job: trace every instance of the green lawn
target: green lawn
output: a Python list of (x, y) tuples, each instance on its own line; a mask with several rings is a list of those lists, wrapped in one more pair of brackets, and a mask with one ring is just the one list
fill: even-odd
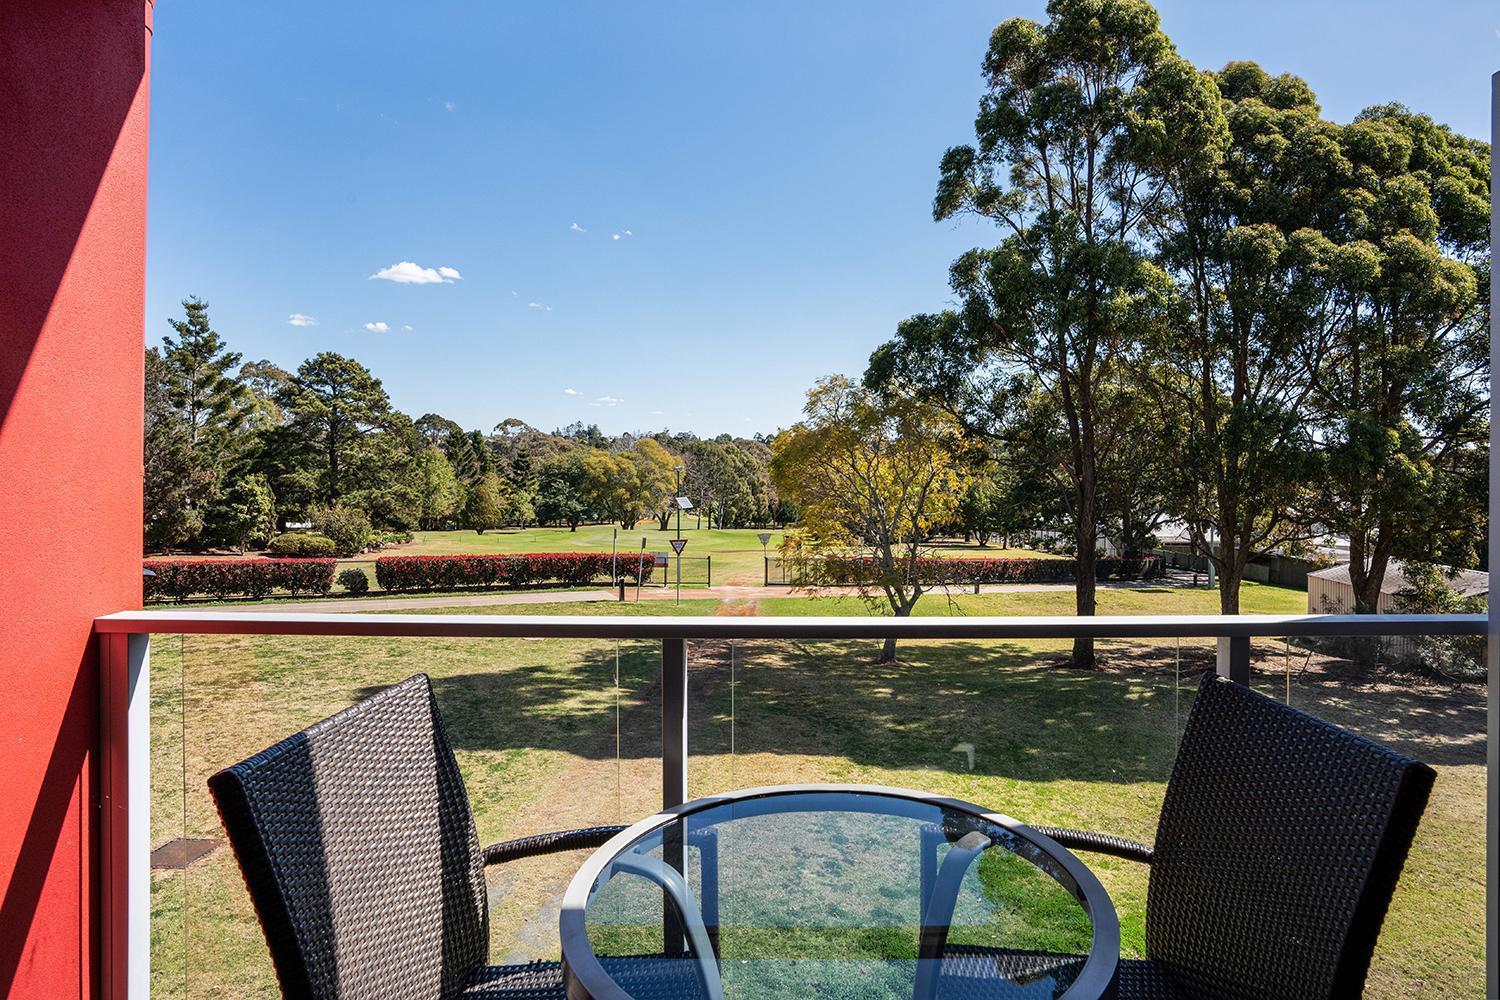
[[(903, 642), (901, 665), (874, 666), (872, 643), (698, 643), (691, 646), (691, 793), (695, 796), (747, 785), (807, 781), (869, 782), (916, 787), (976, 801), (1025, 821), (1083, 826), (1149, 841), (1195, 674), (1209, 662), (1206, 649), (1163, 643), (1100, 642), (1102, 672), (1086, 674), (1056, 668), (1055, 644), (1026, 642)], [(178, 836), (222, 836), (203, 782), (209, 774), (419, 669), (430, 675), (453, 739), (483, 842), (568, 826), (630, 821), (655, 811), (659, 792), (657, 646), (648, 642), (162, 636), (152, 644), (153, 844)], [(1257, 648), (1257, 686), (1281, 697), (1293, 656), (1293, 702), (1437, 765), (1439, 781), (1380, 941), (1369, 996), (1481, 996), (1483, 973), (1484, 693), (1348, 684), (1277, 644)], [(153, 881), (153, 992), (162, 997), (270, 997), (276, 994), (265, 949), (231, 856), (221, 848), (185, 872), (157, 872)], [(493, 959), (556, 956), (555, 899), (582, 857), (572, 854), (522, 862), (491, 871)], [(1119, 910), (1128, 954), (1144, 947), (1145, 873), (1123, 860), (1089, 858)], [(1216, 611), (1211, 593), (1168, 588), (1102, 589), (1100, 613), (1188, 613)], [(1068, 592), (1012, 592), (931, 600), (926, 613), (1069, 613)], [(758, 602), (760, 614), (859, 613), (859, 601), (773, 597)], [(710, 614), (717, 601), (590, 606), (606, 614)], [(1245, 612), (1302, 610), (1300, 593), (1247, 585)], [(577, 606), (558, 604), (472, 609), (483, 613), (566, 614)], [(1008, 873), (991, 863), (974, 870), (985, 891), (999, 891)]]
[[(676, 536), (675, 528), (664, 533), (658, 530), (653, 520), (627, 530), (614, 525), (583, 525), (576, 532), (563, 528), (509, 529), (478, 534), (472, 531), (417, 532), (414, 542), (389, 550), (395, 554), (423, 555), (571, 551), (610, 552), (613, 533), (618, 532), (617, 546), (622, 558), (640, 553), (642, 537), (646, 539), (646, 552), (670, 552), (669, 540)], [(684, 583), (703, 584), (707, 578), (703, 556), (711, 556), (714, 584), (761, 584), (764, 575), (762, 550), (755, 529), (710, 530), (694, 528), (694, 518), (683, 517), (682, 537), (687, 539), (683, 565)], [(770, 552), (774, 555), (782, 537), (778, 530), (770, 540)]]

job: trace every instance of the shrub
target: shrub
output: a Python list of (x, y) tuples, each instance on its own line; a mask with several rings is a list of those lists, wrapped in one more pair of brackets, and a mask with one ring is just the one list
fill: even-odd
[(320, 534), (309, 532), (288, 532), (276, 536), (271, 539), (268, 547), (271, 552), (279, 556), (294, 557), (330, 556), (335, 554), (336, 546), (332, 539)]
[(330, 506), (313, 506), (309, 512), (309, 518), (315, 530), (333, 541), (335, 554), (342, 557), (353, 556), (365, 550), (373, 541), (373, 532), (369, 518), (363, 510), (346, 504), (335, 504)]
[(378, 533), (375, 537), (375, 544), (379, 546), (392, 546), (411, 542), (415, 538), (410, 530), (392, 530)]
[[(975, 584), (1016, 583), (1064, 583), (1076, 581), (1077, 562), (1066, 559), (1002, 558), (924, 558), (918, 560), (918, 574), (923, 583), (933, 585), (971, 586)], [(880, 571), (874, 559), (866, 557), (827, 557), (811, 569), (820, 578), (817, 582), (839, 585), (879, 579)], [(1101, 580), (1131, 580), (1156, 578), (1162, 573), (1162, 560), (1157, 555), (1135, 558), (1105, 557), (1096, 561), (1096, 579)]]
[[(376, 559), (376, 579), (382, 588), (393, 591), (443, 589), (470, 587), (519, 587), (542, 584), (583, 585), (609, 576), (612, 556), (608, 553), (534, 553), (511, 555), (432, 556), (385, 556)], [(635, 581), (638, 558), (618, 558), (617, 569), (620, 576)], [(654, 569), (654, 558), (648, 553), (639, 564), (643, 581), (650, 578)]]
[(295, 593), (325, 594), (331, 589), (335, 565), (333, 559), (251, 559), (247, 560), (146, 560), (143, 565), (155, 575), (144, 577), (144, 594), (147, 600), (171, 599), (181, 601), (195, 595), (205, 595), (220, 599), (232, 596), (263, 597), (277, 589)]
[(359, 568), (347, 568), (338, 574), (337, 581), (344, 590), (353, 594), (365, 594), (369, 588), (369, 582), (368, 577), (364, 570)]

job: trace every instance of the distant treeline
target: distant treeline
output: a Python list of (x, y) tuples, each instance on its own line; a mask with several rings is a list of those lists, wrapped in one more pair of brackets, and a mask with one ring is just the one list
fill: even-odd
[(145, 533), (149, 549), (261, 548), (290, 524), (309, 524), (345, 555), (418, 529), (467, 528), (482, 531), (506, 526), (567, 525), (617, 521), (628, 527), (649, 516), (667, 523), (677, 482), (712, 526), (745, 527), (788, 523), (796, 513), (772, 488), (767, 471), (770, 453), (765, 437), (702, 439), (684, 432), (607, 436), (596, 425), (577, 423), (548, 434), (512, 417), (486, 431), (469, 429), (435, 412), (415, 419), (393, 407), (379, 379), (355, 359), (324, 351), (289, 372), (267, 361), (245, 363), (210, 325), (207, 302), (190, 297), (160, 346), (146, 350)]

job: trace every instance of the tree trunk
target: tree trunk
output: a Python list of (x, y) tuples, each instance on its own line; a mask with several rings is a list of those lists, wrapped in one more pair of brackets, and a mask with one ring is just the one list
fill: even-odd
[(670, 529), (671, 510), (655, 516), (659, 524), (659, 530), (665, 532)]
[[(920, 597), (920, 591), (907, 597), (903, 598), (890, 597), (894, 617), (902, 618), (909, 617)], [(877, 662), (881, 664), (889, 664), (897, 662), (897, 640), (893, 637), (888, 637), (884, 641), (880, 658)]]
[[(1077, 578), (1075, 586), (1076, 615), (1091, 616), (1096, 613), (1096, 541), (1097, 529), (1094, 501), (1093, 477), (1091, 468), (1080, 479), (1078, 490), (1077, 551)], [(1076, 669), (1091, 670), (1097, 665), (1093, 637), (1078, 636), (1073, 641), (1072, 664)]]
[(1240, 613), (1239, 602), (1241, 585), (1243, 580), (1247, 553), (1241, 551), (1229, 538), (1228, 534), (1220, 530), (1219, 556), (1217, 565), (1221, 610), (1222, 615), (1236, 615)]
[(1240, 588), (1243, 574), (1243, 570), (1238, 570), (1233, 573), (1221, 572), (1219, 578), (1221, 614), (1226, 615), (1236, 615), (1240, 614), (1239, 607)]

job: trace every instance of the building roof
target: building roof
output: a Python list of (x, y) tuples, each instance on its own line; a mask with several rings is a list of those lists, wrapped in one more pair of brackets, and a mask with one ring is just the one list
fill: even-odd
[[(1463, 596), (1474, 596), (1487, 595), (1489, 590), (1487, 572), (1475, 570), (1454, 570), (1450, 567), (1438, 567), (1448, 587)], [(1382, 593), (1393, 595), (1405, 589), (1408, 585), (1399, 560), (1391, 560), (1381, 586)], [(1335, 566), (1309, 572), (1308, 577), (1352, 585), (1350, 577), (1350, 564), (1346, 562)]]

